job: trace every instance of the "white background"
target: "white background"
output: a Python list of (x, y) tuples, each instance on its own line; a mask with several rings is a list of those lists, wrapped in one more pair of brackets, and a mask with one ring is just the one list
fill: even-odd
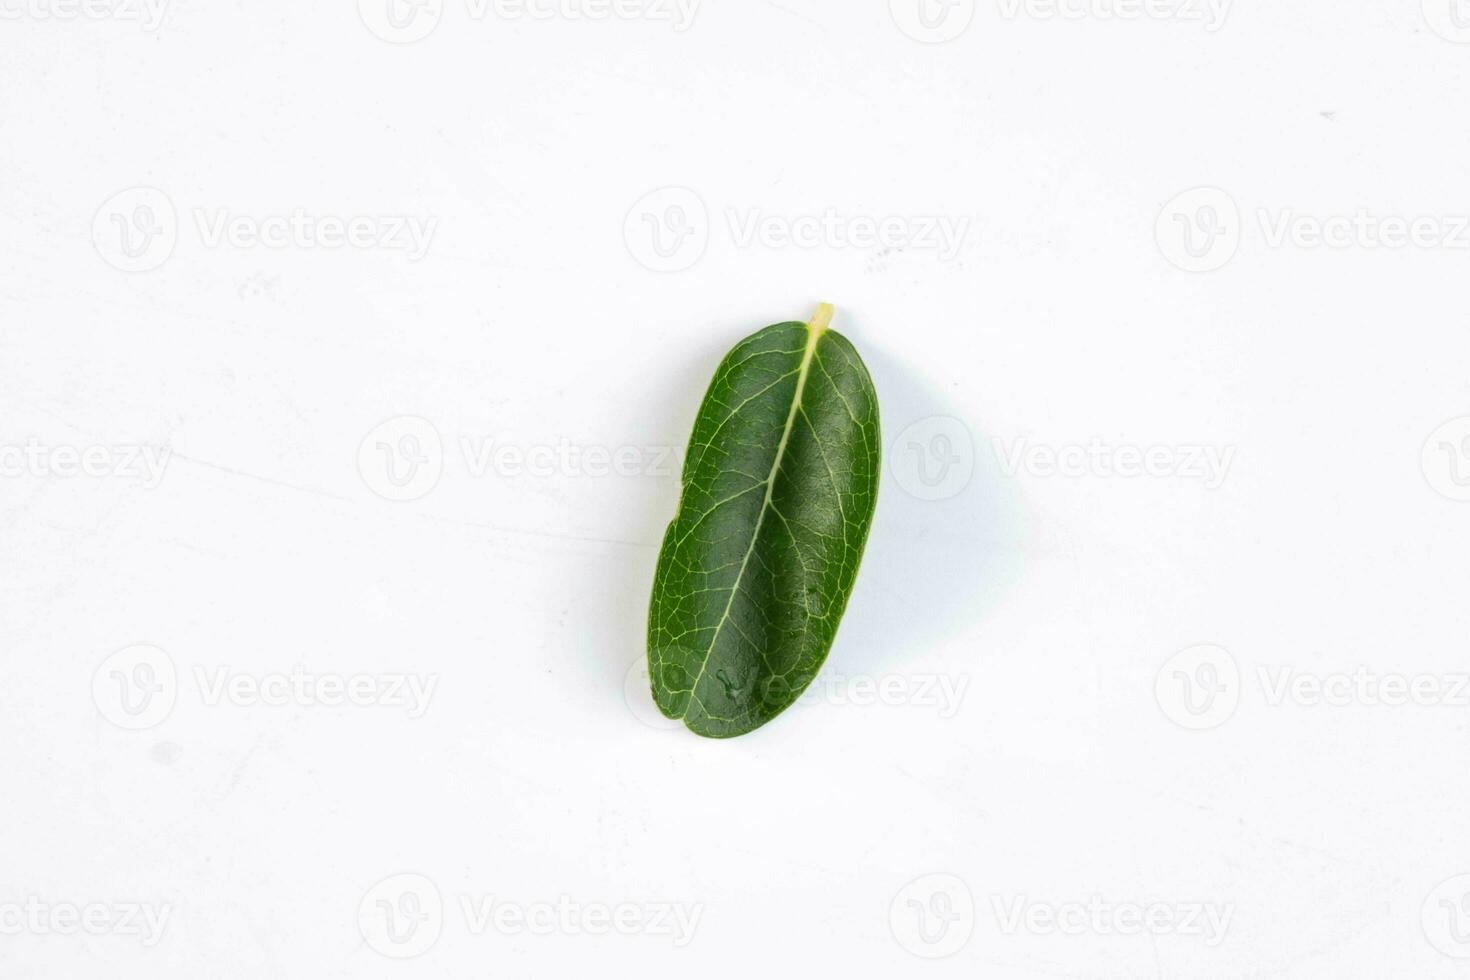
[[(11, 979), (830, 975), (1031, 978), (1461, 977), (1470, 948), (1467, 740), (1466, 666), (1470, 355), (1464, 314), (1468, 48), (1448, 0), (1230, 4), (1221, 23), (1202, 5), (1159, 2), (1129, 20), (1076, 0), (1069, 18), (997, 0), (931, 6), (927, 36), (913, 0), (705, 0), (686, 23), (644, 3), (632, 19), (412, 7), (395, 36), (379, 3), (173, 4), (159, 24), (0, 0), (0, 541), (0, 975)], [(703, 388), (724, 350), (761, 325), (805, 316), (824, 299), (867, 361), (880, 394), (888, 462), (868, 551), (844, 625), (815, 694), (756, 734), (719, 743), (652, 726), (636, 679), (656, 548), (678, 496), (671, 465), (612, 475), (580, 463), (478, 467), (463, 447), (622, 449), (651, 462), (685, 441)], [(210, 696), (202, 681), (290, 674), (434, 677), (427, 709)], [(494, 905), (677, 906), (700, 917), (684, 943), (649, 920), (637, 935), (476, 927), (463, 909)], [(298, 210), (308, 220), (433, 221), (427, 251), (211, 237), (221, 214), (248, 227)], [(805, 248), (733, 228), (755, 213), (777, 229), (830, 213), (841, 228), (876, 220), (968, 222), (953, 255), (914, 241), (880, 247), (824, 231)], [(1433, 220), (1424, 243), (1392, 248), (1363, 231), (1331, 248), (1272, 229), (1358, 215)], [(167, 908), (156, 942), (121, 924), (72, 935), (57, 907)], [(1356, 672), (1418, 682), (1436, 704), (1388, 704), (1369, 687), (1314, 700), (1310, 683)], [(1122, 476), (1093, 462), (1058, 476), (1045, 457), (1163, 447), (1153, 475)], [(417, 445), (429, 474), (392, 501), (385, 454)], [(120, 707), (141, 658), (164, 689), (142, 717)], [(406, 887), (428, 902), (415, 934), (379, 928)], [(108, 472), (68, 475), (67, 449), (115, 452)], [(128, 446), (169, 455), (160, 483), (124, 466)], [(1218, 487), (1189, 470), (1204, 448), (1231, 454)], [(1191, 906), (1229, 913), (1223, 936), (1182, 924)], [(1071, 902), (1103, 909), (1049, 930)]]

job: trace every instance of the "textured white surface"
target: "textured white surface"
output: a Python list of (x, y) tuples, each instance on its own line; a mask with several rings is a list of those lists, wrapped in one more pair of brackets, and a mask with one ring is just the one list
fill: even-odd
[[(1038, 2), (622, 0), (600, 18), (433, 0), (390, 21), (384, 4), (170, 4), (154, 24), (40, 0), (0, 0), (0, 745), (0, 976), (19, 978), (731, 977), (818, 969), (823, 975), (1039, 978), (1454, 978), (1470, 953), (1466, 661), (1470, 467), (1464, 175), (1470, 10), (1435, 0), (1370, 0), (1351, 5), (1070, 0), (1055, 18)], [(636, 678), (655, 549), (678, 494), (668, 447), (680, 447), (717, 358), (745, 333), (826, 300), (867, 360), (881, 396), (890, 464), (859, 586), (818, 693), (751, 737), (715, 744), (652, 724)], [(1401, 248), (1389, 219), (1428, 219)], [(1114, 476), (1155, 446), (1151, 475)], [(905, 246), (864, 241), (886, 219)], [(1047, 476), (1050, 453), (1080, 474)]]

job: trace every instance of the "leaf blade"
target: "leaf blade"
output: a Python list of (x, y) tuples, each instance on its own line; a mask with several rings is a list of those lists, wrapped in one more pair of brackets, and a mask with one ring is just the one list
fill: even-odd
[(682, 719), (693, 732), (709, 737), (732, 737), (758, 728), (789, 707), (808, 685), (827, 656), (855, 580), (875, 504), (880, 450), (876, 393), (860, 357), (847, 339), (828, 328), (832, 308), (823, 306), (811, 323), (777, 323), (744, 339), (727, 354), (711, 382), (691, 435), (679, 508), (664, 537), (650, 606), (648, 657), (654, 699), (665, 716)]

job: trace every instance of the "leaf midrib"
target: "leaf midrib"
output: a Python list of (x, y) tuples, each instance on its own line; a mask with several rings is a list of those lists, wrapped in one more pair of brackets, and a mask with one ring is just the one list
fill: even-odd
[(690, 698), (681, 717), (688, 718), (690, 705), (698, 700), (698, 687), (706, 671), (719, 636), (729, 617), (750, 558), (754, 551), (767, 513), (772, 509), (774, 486), (795, 422), (818, 343), (830, 324), (834, 309), (828, 304), (822, 304), (811, 321), (805, 325), (808, 335), (791, 404), (771, 469), (765, 482), (766, 488), (759, 515), (752, 533), (751, 540), (731, 588), (727, 604), (714, 628), (714, 632), (697, 673), (690, 687)]

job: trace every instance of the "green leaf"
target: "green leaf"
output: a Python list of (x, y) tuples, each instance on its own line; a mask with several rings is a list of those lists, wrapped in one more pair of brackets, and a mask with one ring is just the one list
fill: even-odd
[(871, 524), (880, 469), (878, 400), (867, 370), (850, 342), (829, 328), (834, 310), (824, 303), (810, 323), (788, 322), (767, 327), (737, 344), (720, 364), (702, 403), (688, 447), (678, 510), (664, 537), (653, 587), (648, 636), (648, 663), (655, 702), (666, 717), (682, 719), (695, 734), (723, 739), (756, 730), (791, 705), (811, 682), (828, 655), (851, 592)]

